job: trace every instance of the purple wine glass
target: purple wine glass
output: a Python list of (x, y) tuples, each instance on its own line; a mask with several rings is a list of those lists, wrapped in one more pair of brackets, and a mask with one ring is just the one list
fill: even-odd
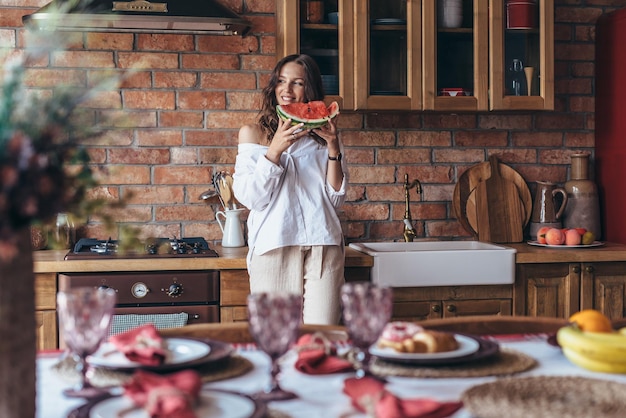
[(369, 282), (350, 282), (343, 285), (341, 291), (341, 298), (343, 309), (343, 321), (356, 352), (355, 358), (357, 362), (356, 367), (356, 377), (360, 378), (370, 374), (369, 370), (370, 356), (369, 347), (377, 341), (386, 325), (391, 318), (392, 310), (392, 289), (387, 287), (381, 287)]
[(116, 301), (116, 293), (113, 289), (107, 288), (79, 287), (57, 293), (57, 305), (61, 330), (63, 338), (72, 355), (77, 359), (77, 370), (82, 378), (76, 387), (67, 389), (62, 393), (69, 397), (93, 398), (101, 396), (107, 392), (103, 390), (92, 386), (87, 375), (89, 368), (86, 358), (97, 350), (103, 341), (107, 338)]
[(247, 300), (248, 306), (249, 329), (259, 348), (265, 352), (271, 359), (271, 379), (267, 388), (251, 396), (255, 399), (263, 401), (273, 401), (295, 399), (297, 395), (280, 387), (278, 380), (280, 369), (278, 362), (279, 358), (287, 352), (297, 339), (302, 318), (303, 300), (301, 295), (281, 293), (258, 293), (249, 295)]

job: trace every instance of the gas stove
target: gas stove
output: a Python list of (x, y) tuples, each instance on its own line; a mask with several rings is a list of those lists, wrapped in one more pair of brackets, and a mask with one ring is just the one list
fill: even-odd
[(154, 238), (147, 240), (144, 244), (142, 249), (131, 252), (124, 252), (118, 251), (119, 244), (117, 240), (103, 240), (88, 238), (82, 238), (75, 244), (74, 248), (69, 251), (65, 257), (66, 260), (85, 259), (126, 258), (172, 258), (195, 257), (218, 257), (218, 254), (213, 250), (209, 248), (209, 244), (204, 238), (198, 237), (189, 237), (187, 238)]

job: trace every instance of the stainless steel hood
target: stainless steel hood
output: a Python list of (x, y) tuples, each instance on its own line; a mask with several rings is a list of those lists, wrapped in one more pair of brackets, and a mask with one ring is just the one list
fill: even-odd
[(250, 23), (226, 7), (213, 0), (166, 0), (146, 1), (142, 0), (128, 1), (96, 0), (54, 0), (34, 13), (23, 17), (24, 26), (32, 28), (74, 31), (138, 32), (161, 33), (193, 33), (244, 36), (250, 28)]

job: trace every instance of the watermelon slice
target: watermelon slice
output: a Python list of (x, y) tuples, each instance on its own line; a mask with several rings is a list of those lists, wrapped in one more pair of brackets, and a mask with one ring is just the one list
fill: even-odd
[(276, 107), (278, 116), (285, 121), (291, 119), (292, 126), (300, 123), (304, 123), (303, 129), (313, 129), (318, 128), (324, 125), (331, 119), (337, 116), (339, 112), (339, 107), (336, 101), (331, 103), (327, 108), (323, 101), (314, 101), (306, 103), (293, 103), (285, 105), (277, 105)]

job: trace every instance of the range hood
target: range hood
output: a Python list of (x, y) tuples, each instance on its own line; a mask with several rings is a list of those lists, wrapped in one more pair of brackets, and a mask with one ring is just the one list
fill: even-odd
[(213, 0), (163, 0), (147, 1), (143, 0), (127, 1), (97, 0), (55, 0), (33, 13), (23, 17), (24, 25), (29, 28), (74, 31), (137, 32), (193, 33), (244, 36), (250, 28), (250, 23), (226, 7)]

